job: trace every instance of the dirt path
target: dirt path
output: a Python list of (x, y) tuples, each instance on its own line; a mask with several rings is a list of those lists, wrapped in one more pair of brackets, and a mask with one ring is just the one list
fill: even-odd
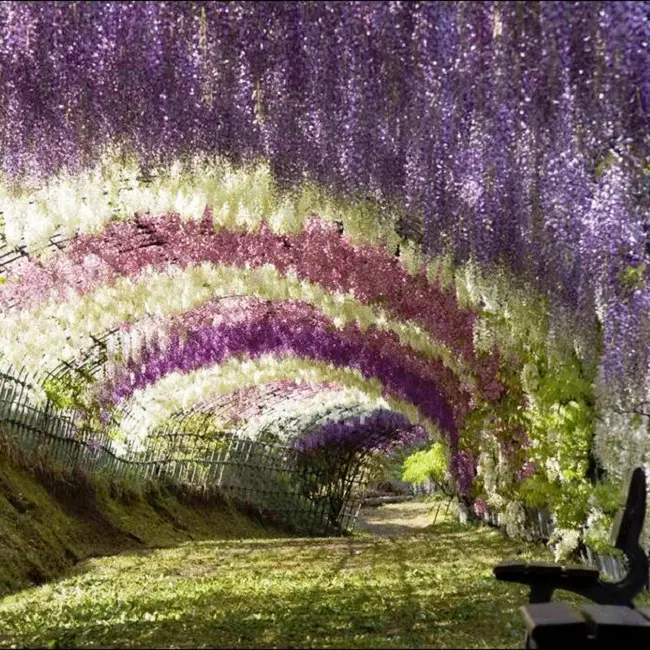
[(361, 509), (355, 531), (367, 531), (379, 536), (393, 536), (410, 535), (425, 531), (433, 522), (437, 504), (408, 501), (403, 503), (387, 504), (376, 507), (365, 507)]

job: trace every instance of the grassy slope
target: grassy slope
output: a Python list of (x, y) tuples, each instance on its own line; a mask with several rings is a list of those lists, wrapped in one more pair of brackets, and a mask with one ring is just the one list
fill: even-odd
[[(523, 628), (517, 608), (526, 601), (526, 590), (521, 586), (496, 582), (492, 576), (492, 566), (507, 557), (550, 559), (546, 549), (507, 539), (494, 529), (461, 526), (448, 516), (420, 532), (386, 538), (378, 527), (350, 538), (324, 539), (290, 539), (186, 542), (173, 549), (130, 552), (114, 557), (89, 560), (77, 566), (66, 579), (10, 596), (0, 603), (0, 646), (104, 647), (521, 647)], [(383, 529), (394, 534), (400, 526)]]
[(127, 550), (176, 545), (189, 540), (268, 537), (273, 535), (220, 500), (194, 497), (159, 489), (152, 485), (126, 490), (118, 484), (103, 480), (91, 480), (80, 474), (65, 476), (39, 466), (27, 460), (8, 445), (0, 445), (0, 595), (55, 578), (81, 559), (99, 555), (107, 555)]

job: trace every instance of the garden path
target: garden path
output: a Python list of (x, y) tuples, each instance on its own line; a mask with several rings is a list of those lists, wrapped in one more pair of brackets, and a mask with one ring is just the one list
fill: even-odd
[(366, 531), (380, 537), (391, 536), (411, 535), (426, 531), (432, 525), (437, 504), (435, 506), (431, 503), (412, 501), (407, 501), (400, 503), (386, 504), (376, 507), (365, 507), (361, 509), (355, 531), (360, 532)]

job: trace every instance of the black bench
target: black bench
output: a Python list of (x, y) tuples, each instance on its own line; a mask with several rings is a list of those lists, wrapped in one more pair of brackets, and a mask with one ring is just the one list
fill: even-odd
[(627, 561), (627, 573), (620, 582), (601, 582), (599, 571), (588, 567), (573, 567), (550, 563), (525, 563), (517, 561), (506, 561), (496, 566), (493, 571), (497, 580), (521, 583), (530, 586), (529, 603), (542, 603), (550, 601), (554, 590), (560, 589), (580, 594), (599, 604), (620, 605), (633, 607), (632, 600), (643, 588), (648, 580), (648, 556), (639, 543), (639, 538), (643, 528), (646, 506), (646, 477), (642, 468), (636, 468), (632, 475), (624, 509), (619, 511), (614, 528), (615, 547), (625, 554)]
[[(639, 467), (632, 474), (624, 508), (619, 511), (612, 533), (615, 547), (623, 552), (627, 561), (627, 572), (619, 582), (602, 582), (598, 570), (586, 567), (573, 567), (550, 563), (525, 563), (517, 561), (506, 561), (496, 566), (493, 571), (497, 580), (526, 584), (530, 587), (529, 604), (522, 608), (527, 630), (527, 647), (547, 647), (547, 644), (571, 640), (575, 636), (595, 647), (594, 643), (606, 644), (613, 634), (623, 635), (620, 639), (629, 638), (631, 644), (641, 643), (650, 632), (645, 610), (634, 611), (633, 598), (647, 585), (649, 568), (647, 555), (639, 542), (644, 523), (646, 507), (646, 478), (644, 470)], [(557, 588), (582, 595), (598, 605), (584, 607), (580, 614), (566, 603), (550, 603), (553, 593)]]

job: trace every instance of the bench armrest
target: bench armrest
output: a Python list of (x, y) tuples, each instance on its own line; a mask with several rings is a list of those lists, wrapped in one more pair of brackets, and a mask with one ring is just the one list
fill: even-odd
[(497, 580), (530, 584), (544, 580), (558, 580), (558, 588), (563, 588), (562, 584), (568, 580), (579, 580), (581, 584), (598, 581), (599, 571), (590, 567), (574, 566), (568, 566), (552, 563), (528, 563), (513, 561), (506, 561), (494, 567), (493, 572)]

